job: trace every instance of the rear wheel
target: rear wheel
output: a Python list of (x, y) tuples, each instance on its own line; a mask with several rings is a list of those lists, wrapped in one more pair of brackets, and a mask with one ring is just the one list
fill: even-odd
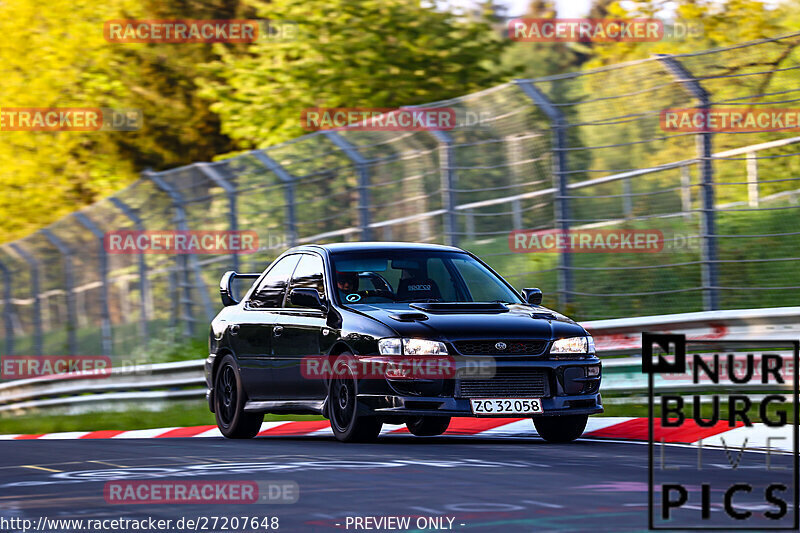
[(263, 414), (244, 413), (244, 407), (246, 399), (237, 365), (233, 356), (229, 354), (224, 356), (216, 372), (214, 392), (215, 414), (217, 425), (223, 435), (228, 438), (251, 438), (257, 435), (263, 422)]
[(588, 415), (567, 415), (565, 416), (541, 416), (533, 418), (533, 423), (539, 435), (548, 442), (557, 443), (564, 443), (571, 442), (580, 437), (585, 429), (588, 419)]
[(330, 384), (327, 405), (332, 429), (336, 439), (345, 442), (368, 442), (376, 439), (380, 432), (383, 423), (373, 416), (359, 416), (358, 412), (356, 379), (353, 370), (353, 361), (352, 354), (343, 353), (336, 360), (334, 364), (334, 375)]
[(451, 419), (450, 417), (427, 416), (419, 416), (409, 420), (406, 424), (409, 431), (416, 436), (435, 436), (440, 435), (445, 432), (450, 423)]

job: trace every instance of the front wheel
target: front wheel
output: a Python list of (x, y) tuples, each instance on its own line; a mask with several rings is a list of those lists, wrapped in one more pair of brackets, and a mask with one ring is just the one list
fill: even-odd
[(533, 418), (533, 423), (539, 435), (548, 442), (555, 443), (566, 443), (571, 442), (580, 437), (585, 429), (588, 419), (588, 415), (567, 415), (565, 416), (541, 416)]
[(451, 417), (426, 416), (419, 416), (409, 420), (406, 425), (410, 433), (416, 436), (435, 436), (440, 435), (446, 431), (450, 423)]
[(354, 361), (351, 354), (343, 353), (336, 360), (333, 367), (334, 371), (334, 376), (330, 384), (327, 405), (332, 430), (337, 440), (344, 442), (368, 442), (376, 439), (380, 432), (383, 423), (373, 416), (358, 416), (357, 391), (355, 375), (352, 369)]
[(244, 413), (244, 407), (246, 399), (237, 365), (233, 356), (229, 354), (224, 356), (217, 370), (215, 378), (214, 398), (215, 416), (218, 428), (225, 437), (238, 439), (251, 438), (257, 435), (263, 422), (263, 414)]

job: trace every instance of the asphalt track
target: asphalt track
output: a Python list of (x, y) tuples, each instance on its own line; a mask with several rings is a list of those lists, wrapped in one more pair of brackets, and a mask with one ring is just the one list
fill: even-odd
[[(551, 445), (537, 438), (487, 438), (460, 436), (425, 438), (392, 435), (370, 444), (342, 444), (329, 437), (275, 437), (238, 441), (215, 438), (198, 439), (44, 440), (0, 442), (0, 520), (12, 518), (87, 518), (140, 518), (171, 519), (222, 516), (279, 517), (279, 531), (325, 532), (389, 530), (347, 527), (346, 516), (412, 516), (412, 532), (417, 517), (452, 517), (452, 531), (647, 531), (648, 447), (644, 444), (584, 439), (568, 445)], [(188, 504), (108, 505), (102, 492), (106, 481), (127, 479), (296, 481), (300, 500), (292, 504)], [(721, 450), (703, 449), (701, 471), (697, 471), (697, 449), (670, 445), (664, 449), (666, 465), (680, 470), (659, 471), (658, 479), (690, 480), (690, 502), (699, 503), (699, 484), (713, 480), (711, 519), (702, 526), (729, 524), (722, 510), (722, 487), (745, 480), (755, 487), (791, 477), (791, 455), (771, 456), (772, 467), (789, 467), (784, 473), (765, 469), (765, 454), (745, 452), (737, 469), (732, 469), (729, 460), (737, 456)], [(762, 526), (770, 525), (759, 513), (775, 507), (764, 503), (763, 488), (736, 496), (736, 507), (752, 509)], [(700, 525), (699, 505), (674, 515)], [(168, 531), (188, 531), (171, 527)]]

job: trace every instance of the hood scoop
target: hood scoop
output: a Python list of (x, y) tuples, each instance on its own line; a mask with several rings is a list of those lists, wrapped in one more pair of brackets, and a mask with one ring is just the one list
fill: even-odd
[(554, 314), (546, 312), (533, 312), (531, 313), (530, 314), (531, 318), (538, 319), (553, 320), (557, 320), (557, 318)]
[(415, 312), (404, 312), (390, 315), (388, 316), (396, 321), (406, 322), (423, 321), (428, 319), (428, 316), (423, 313)]
[(412, 303), (408, 306), (433, 314), (466, 314), (471, 313), (475, 314), (496, 313), (502, 313), (510, 311), (504, 304), (498, 302), (494, 303), (477, 303), (473, 302), (453, 303), (432, 303)]

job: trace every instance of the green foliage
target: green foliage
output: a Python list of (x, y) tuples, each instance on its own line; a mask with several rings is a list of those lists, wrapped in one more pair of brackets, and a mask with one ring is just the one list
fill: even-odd
[(219, 132), (219, 120), (208, 108), (209, 103), (198, 96), (195, 81), (198, 65), (214, 58), (212, 47), (204, 44), (123, 44), (104, 41), (103, 22), (114, 19), (173, 18), (230, 18), (237, 14), (236, 2), (203, 3), (177, 0), (171, 2), (115, 0), (98, 4), (60, 0), (49, 1), (46, 9), (29, 0), (10, 0), (0, 5), (0, 75), (3, 80), (1, 107), (104, 107), (141, 110), (145, 116), (142, 130), (133, 132), (0, 132), (0, 188), (0, 227), (5, 241), (17, 238), (115, 192), (137, 178), (138, 171), (148, 167), (160, 169), (209, 159), (231, 148), (228, 139)]
[[(702, 290), (685, 290), (701, 286), (698, 217), (661, 219), (657, 225), (652, 221), (633, 221), (609, 227), (626, 230), (639, 229), (660, 230), (665, 240), (663, 251), (654, 253), (571, 253), (575, 288), (578, 293), (592, 293), (573, 295), (571, 309), (558, 306), (557, 253), (510, 253), (508, 240), (505, 235), (495, 238), (460, 242), (461, 246), (484, 258), (496, 270), (516, 287), (540, 287), (544, 294), (544, 304), (567, 314), (576, 321), (697, 311), (702, 308)], [(781, 286), (800, 286), (800, 271), (789, 261), (755, 262), (744, 259), (777, 259), (789, 257), (800, 245), (800, 235), (788, 235), (777, 237), (773, 235), (792, 231), (798, 205), (778, 200), (766, 205), (770, 210), (747, 212), (721, 212), (716, 221), (718, 235), (754, 235), (750, 237), (717, 239), (719, 258), (732, 261), (718, 265), (720, 286), (741, 288), (720, 292), (721, 309), (793, 306), (796, 302), (794, 291), (778, 290), (754, 290), (750, 287)], [(639, 292), (674, 291), (686, 291), (661, 294), (630, 294)]]
[(211, 108), (222, 117), (222, 130), (244, 148), (265, 147), (305, 134), (300, 121), (302, 109), (313, 107), (370, 107), (387, 108), (424, 103), (457, 96), (493, 85), (497, 79), (488, 66), (504, 47), (504, 42), (485, 21), (459, 17), (452, 13), (423, 6), (416, 0), (277, 0), (269, 3), (250, 0), (259, 17), (281, 22), (294, 21), (300, 26), (296, 39), (280, 41), (263, 39), (240, 54), (217, 47), (222, 59), (210, 66), (209, 73), (221, 78), (222, 82), (207, 81), (205, 95), (216, 100)]
[[(9, 0), (0, 6), (0, 76), (3, 80), (1, 107), (98, 107), (112, 103), (124, 89), (110, 74), (108, 67), (114, 64), (112, 49), (104, 42), (101, 29), (104, 21), (116, 14), (116, 6), (107, 4), (89, 5), (62, 0), (52, 0), (45, 9), (33, 2)], [(111, 193), (123, 182), (134, 177), (133, 166), (122, 158), (110, 135), (103, 132), (4, 132), (0, 133), (0, 189), (0, 222), (5, 240), (19, 237), (96, 199)]]
[[(499, 76), (508, 70), (514, 78), (536, 78), (578, 70), (583, 62), (587, 59), (590, 52), (590, 48), (580, 43), (536, 42), (523, 42), (515, 41), (504, 51), (497, 66)], [(523, 18), (543, 19), (554, 18), (558, 16), (554, 2), (550, 0), (533, 0)], [(502, 29), (507, 34), (507, 26)]]
[(626, 42), (597, 44), (593, 49), (593, 57), (585, 66), (591, 68), (649, 57), (653, 54), (672, 54), (692, 52), (755, 40), (775, 37), (796, 31), (798, 1), (792, 0), (775, 5), (757, 0), (729, 0), (722, 2), (711, 0), (683, 0), (679, 2), (668, 0), (646, 0), (639, 2), (625, 2), (615, 1), (608, 6), (608, 16), (615, 18), (667, 18), (667, 26), (673, 22), (684, 23), (695, 30), (686, 38), (670, 38), (655, 42)]

